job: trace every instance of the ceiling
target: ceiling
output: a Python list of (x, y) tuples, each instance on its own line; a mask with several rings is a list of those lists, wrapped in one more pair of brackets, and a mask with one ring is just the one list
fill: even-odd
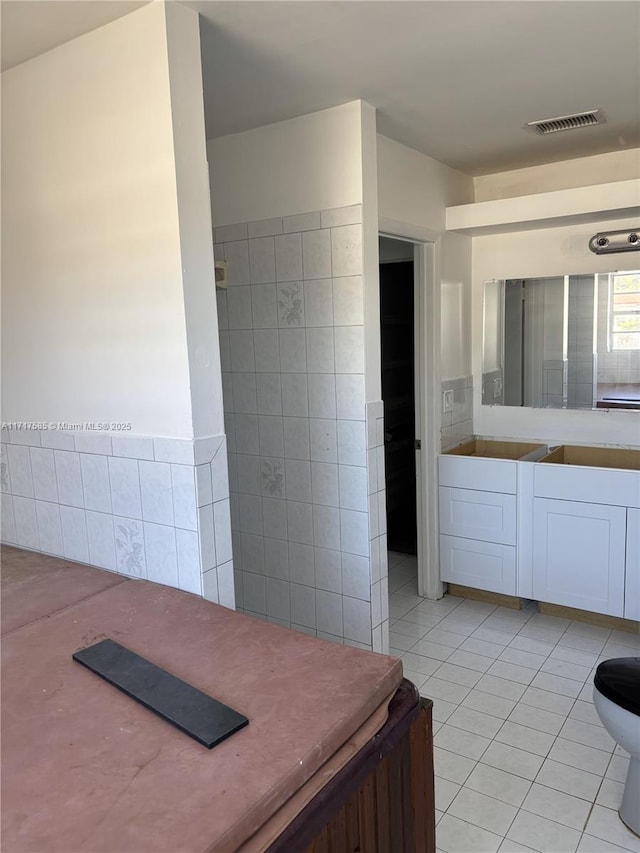
[[(635, 0), (363, 0), (357, 1), (179, 0), (200, 13), (207, 135), (210, 139), (363, 98), (378, 108), (378, 131), (471, 175), (499, 171), (640, 146), (640, 3)], [(2, 0), (2, 66), (10, 67), (145, 4), (115, 0)], [(524, 128), (525, 122), (600, 108), (606, 120), (602, 125), (542, 137)]]

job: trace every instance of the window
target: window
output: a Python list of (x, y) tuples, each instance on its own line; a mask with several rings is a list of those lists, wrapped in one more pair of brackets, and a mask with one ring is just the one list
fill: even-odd
[(640, 350), (640, 271), (611, 273), (609, 277), (609, 351), (632, 350)]

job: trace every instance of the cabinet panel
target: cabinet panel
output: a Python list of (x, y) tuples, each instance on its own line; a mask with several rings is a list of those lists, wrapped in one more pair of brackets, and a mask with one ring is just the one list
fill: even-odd
[(535, 498), (533, 516), (533, 595), (535, 599), (617, 616), (623, 616), (624, 598), (626, 511), (621, 507), (542, 498)]
[(541, 463), (535, 467), (534, 495), (541, 497), (592, 503), (600, 505), (607, 504), (635, 507), (640, 507), (640, 472), (634, 471), (571, 465)]
[(472, 539), (511, 545), (516, 545), (516, 497), (512, 495), (440, 486), (440, 529), (442, 533)]
[(517, 463), (513, 461), (485, 458), (448, 455), (440, 455), (439, 460), (439, 485), (486, 491), (515, 494), (517, 486)]
[(640, 621), (640, 509), (627, 509), (627, 547), (624, 618)]
[(440, 540), (441, 580), (509, 595), (515, 595), (516, 587), (516, 566), (515, 547), (456, 537), (442, 534)]

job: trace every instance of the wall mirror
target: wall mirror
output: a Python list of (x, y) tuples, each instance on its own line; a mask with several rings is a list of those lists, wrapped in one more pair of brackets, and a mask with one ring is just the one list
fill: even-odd
[(489, 281), (484, 283), (483, 304), (483, 345), (482, 404), (489, 405), (585, 409), (600, 408), (616, 408), (640, 410), (640, 270)]

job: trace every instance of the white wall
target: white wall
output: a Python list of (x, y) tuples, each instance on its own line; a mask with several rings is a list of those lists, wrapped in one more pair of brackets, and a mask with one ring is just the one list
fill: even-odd
[(3, 420), (8, 421), (130, 421), (134, 433), (186, 437), (193, 436), (171, 105), (164, 4), (154, 3), (2, 74), (2, 146)]
[(384, 136), (378, 135), (378, 207), (381, 220), (399, 223), (429, 231), (436, 242), (436, 268), (441, 287), (441, 313), (442, 319), (440, 372), (443, 379), (452, 379), (469, 375), (471, 371), (470, 348), (470, 317), (471, 241), (468, 236), (444, 232), (446, 206), (473, 202), (473, 179), (439, 162)]
[[(214, 226), (239, 223), (271, 218), (276, 210), (281, 215), (292, 215), (362, 203), (361, 102), (355, 101), (348, 104), (209, 141), (208, 152), (211, 169), (211, 191)], [(224, 168), (217, 168), (217, 163), (224, 164)]]
[[(543, 277), (566, 274), (605, 272), (630, 265), (629, 256), (604, 255), (596, 256), (588, 250), (588, 239), (599, 230), (615, 230), (637, 226), (637, 220), (625, 219), (497, 235), (473, 237), (473, 375), (479, 380), (482, 368), (482, 283), (488, 279)], [(640, 418), (637, 412), (613, 411), (581, 411), (481, 406), (480, 383), (476, 382), (474, 398), (474, 426), (478, 435), (542, 440), (553, 443), (597, 443), (640, 446)]]
[(636, 148), (553, 163), (504, 172), (474, 177), (475, 198), (477, 202), (544, 192), (625, 180), (640, 177), (640, 149)]

